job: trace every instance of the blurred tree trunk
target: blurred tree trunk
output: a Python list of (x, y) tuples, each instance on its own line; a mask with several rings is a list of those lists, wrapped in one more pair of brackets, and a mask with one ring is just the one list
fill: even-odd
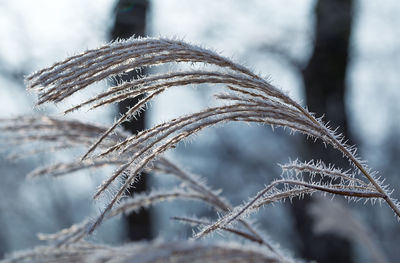
[[(345, 106), (346, 76), (350, 35), (352, 23), (352, 0), (320, 1), (315, 4), (315, 31), (314, 50), (310, 60), (303, 73), (307, 105), (310, 111), (315, 113), (319, 116), (326, 115), (325, 120), (329, 121), (332, 127), (340, 127), (339, 132), (344, 134), (347, 139), (349, 136)], [(313, 220), (308, 214), (308, 208), (312, 201), (311, 197), (304, 200), (297, 201), (293, 207), (297, 229), (300, 235), (302, 245), (301, 250), (302, 256), (307, 259), (325, 263), (330, 262), (352, 262), (351, 245), (349, 241), (331, 234), (322, 234), (318, 235), (312, 233)], [(307, 159), (322, 160), (340, 167), (348, 167), (348, 163), (337, 151), (330, 148), (326, 148), (320, 143), (307, 142), (305, 147)]]
[(5, 253), (8, 249), (6, 246), (7, 243), (6, 243), (4, 238), (1, 235), (0, 238), (0, 259), (1, 261), (4, 257)]
[[(115, 8), (115, 21), (110, 33), (112, 40), (129, 38), (133, 35), (137, 36), (144, 36), (145, 32), (146, 16), (148, 5), (148, 0), (119, 0)], [(132, 241), (146, 239), (151, 239), (151, 223), (150, 212), (147, 210), (142, 210), (138, 213), (133, 213), (125, 216), (127, 230), (126, 237), (127, 239)], [(144, 129), (145, 127), (145, 114), (141, 112), (141, 115), (134, 120), (122, 124), (124, 129), (134, 134)], [(134, 187), (127, 191), (132, 195), (139, 192), (145, 191), (147, 186), (147, 175), (142, 174), (141, 179), (136, 183)], [(134, 105), (140, 98), (136, 97), (122, 101), (118, 105), (118, 109), (120, 114), (126, 113), (128, 109)], [(117, 81), (127, 81), (139, 78), (139, 72), (133, 71), (121, 77), (117, 77)]]

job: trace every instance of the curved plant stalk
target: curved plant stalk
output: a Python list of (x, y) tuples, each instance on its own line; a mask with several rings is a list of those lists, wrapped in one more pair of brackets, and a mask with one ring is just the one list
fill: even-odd
[[(332, 130), (322, 121), (267, 81), (241, 65), (221, 56), (215, 52), (178, 40), (162, 38), (148, 38), (138, 39), (133, 38), (109, 44), (66, 59), (27, 77), (26, 82), (28, 89), (39, 92), (38, 105), (49, 102), (58, 103), (94, 83), (121, 74), (144, 67), (175, 63), (204, 64), (204, 70), (193, 69), (155, 74), (127, 82), (123, 82), (105, 91), (100, 91), (96, 96), (71, 107), (65, 114), (85, 106), (93, 108), (102, 107), (132, 97), (147, 95), (109, 128), (103, 129), (93, 125), (83, 125), (77, 122), (61, 122), (55, 119), (44, 117), (40, 120), (29, 117), (22, 118), (15, 123), (9, 120), (0, 120), (0, 130), (11, 131), (16, 128), (29, 131), (13, 137), (20, 142), (44, 141), (59, 143), (59, 147), (85, 146), (89, 148), (83, 155), (81, 164), (73, 163), (54, 166), (50, 169), (36, 171), (37, 175), (47, 173), (62, 174), (76, 170), (108, 164), (120, 164), (119, 168), (98, 187), (95, 197), (100, 197), (106, 190), (111, 191), (112, 197), (98, 217), (94, 221), (78, 226), (76, 229), (90, 233), (115, 211), (115, 206), (121, 199), (129, 186), (135, 182), (142, 171), (148, 169), (169, 171), (186, 183), (193, 193), (181, 196), (202, 198), (207, 196), (207, 201), (225, 214), (216, 222), (203, 228), (195, 237), (201, 237), (218, 229), (228, 229), (229, 224), (238, 221), (250, 232), (249, 240), (261, 240), (260, 235), (242, 217), (265, 204), (316, 192), (321, 192), (345, 196), (351, 198), (377, 199), (384, 200), (400, 220), (400, 206), (398, 201), (390, 196), (391, 192), (357, 156), (355, 148), (347, 146), (343, 137)], [(354, 171), (344, 171), (319, 162), (309, 162), (303, 163), (296, 161), (282, 166), (285, 176), (280, 180), (274, 181), (243, 206), (233, 207), (204, 185), (160, 156), (180, 142), (203, 129), (224, 123), (237, 121), (259, 123), (288, 128), (294, 132), (299, 132), (330, 145), (342, 153), (354, 167)], [(178, 86), (198, 85), (200, 84), (212, 84), (224, 87), (224, 93), (214, 94), (221, 104), (198, 112), (162, 123), (133, 136), (129, 136), (117, 130), (118, 126), (124, 121), (136, 116), (147, 103), (166, 90)], [(332, 183), (309, 181), (303, 179), (304, 172), (315, 179), (330, 178)], [(115, 192), (109, 189), (115, 181), (121, 180), (124, 173), (128, 177)], [(73, 236), (74, 240), (80, 240), (84, 235)], [(336, 179), (339, 183), (333, 184)]]
[(128, 168), (133, 167), (133, 173), (116, 193), (94, 225), (92, 231), (122, 196), (125, 190), (135, 179), (137, 174), (162, 153), (182, 140), (204, 128), (228, 121), (252, 121), (287, 127), (321, 140), (337, 149), (358, 169), (380, 194), (379, 198), (385, 200), (399, 218), (400, 210), (397, 200), (391, 198), (387, 190), (358, 158), (352, 148), (347, 146), (342, 138), (295, 101), (263, 79), (244, 67), (225, 58), (212, 51), (177, 40), (149, 38), (143, 39), (130, 39), (124, 42), (113, 43), (97, 50), (91, 50), (27, 77), (27, 88), (40, 90), (39, 104), (46, 102), (58, 102), (93, 83), (114, 75), (146, 66), (151, 66), (174, 62), (202, 63), (217, 66), (217, 70), (209, 71), (192, 70), (181, 72), (164, 73), (122, 83), (84, 102), (72, 107), (68, 112), (93, 103), (95, 107), (104, 106), (130, 97), (148, 93), (149, 95), (124, 115), (94, 143), (83, 157), (87, 158), (119, 124), (137, 113), (144, 104), (163, 91), (172, 87), (193, 84), (224, 84), (229, 94), (218, 94), (218, 98), (231, 104), (209, 109), (162, 124), (110, 147), (96, 158), (106, 157), (113, 152), (123, 152), (138, 147), (133, 157), (118, 169), (108, 180), (104, 182), (95, 195), (97, 197)]
[[(10, 119), (4, 119), (0, 120), (0, 129), (11, 133), (6, 137), (17, 145), (21, 145), (33, 142), (38, 142), (42, 145), (48, 143), (40, 152), (70, 149), (79, 146), (85, 141), (84, 145), (91, 145), (93, 140), (100, 135), (105, 133), (107, 128), (79, 122), (74, 120), (65, 120), (40, 116), (32, 116), (28, 117), (18, 117)], [(166, 173), (175, 176), (194, 192), (190, 194), (174, 191), (161, 195), (156, 192), (152, 192), (150, 196), (147, 195), (143, 196), (139, 195), (132, 199), (128, 199), (123, 204), (131, 204), (126, 206), (119, 206), (112, 210), (108, 217), (115, 216), (122, 212), (129, 212), (133, 205), (138, 208), (143, 207), (155, 201), (161, 201), (173, 198), (199, 199), (207, 202), (218, 212), (229, 212), (234, 208), (225, 200), (203, 183), (203, 179), (190, 174), (171, 162), (165, 158), (159, 158), (147, 172)], [(28, 174), (27, 178), (33, 178), (46, 175), (53, 177), (65, 175), (78, 171), (90, 168), (97, 168), (109, 165), (120, 165), (125, 163), (130, 152), (124, 151), (128, 153), (119, 156), (114, 159), (107, 159), (76, 161), (65, 163), (60, 163), (37, 169)], [(39, 239), (44, 240), (52, 240), (57, 241), (57, 246), (74, 243), (85, 237), (91, 224), (91, 220), (85, 220), (82, 222), (62, 230), (54, 234), (39, 234)], [(269, 249), (273, 250), (272, 245), (269, 245), (267, 241), (260, 236), (250, 223), (244, 220), (239, 221), (249, 232), (249, 240), (266, 245)], [(100, 147), (108, 147), (108, 145), (114, 145), (128, 136), (120, 130), (111, 137), (107, 137), (110, 142)], [(63, 142), (63, 144), (61, 148), (51, 146)], [(34, 156), (38, 151), (29, 152)], [(27, 137), (35, 137), (35, 139), (27, 140)], [(76, 134), (76, 136), (70, 137), (70, 133)]]
[[(321, 183), (310, 183), (300, 180), (281, 179), (274, 182), (267, 186), (248, 202), (241, 207), (236, 207), (234, 211), (226, 214), (215, 223), (205, 227), (198, 233), (195, 236), (195, 238), (200, 238), (220, 228), (228, 225), (247, 214), (253, 209), (260, 207), (254, 204), (262, 202), (265, 203), (264, 197), (266, 194), (268, 199), (277, 200), (276, 195), (279, 195), (280, 199), (292, 198), (295, 196), (299, 196), (317, 191), (349, 197), (370, 198), (383, 198), (383, 194), (376, 191), (370, 191), (368, 187), (364, 186), (362, 187), (339, 185), (325, 185)], [(280, 191), (276, 189), (276, 186), (282, 184), (288, 186), (299, 186), (302, 188), (294, 188), (298, 191), (290, 191), (288, 187)], [(273, 194), (268, 195), (269, 191)]]

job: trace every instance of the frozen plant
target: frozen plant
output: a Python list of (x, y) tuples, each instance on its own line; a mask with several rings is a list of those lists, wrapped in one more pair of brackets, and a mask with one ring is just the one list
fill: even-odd
[[(295, 261), (281, 251), (247, 220), (246, 216), (264, 206), (284, 199), (300, 197), (318, 192), (344, 196), (352, 200), (362, 199), (383, 201), (392, 209), (396, 218), (400, 218), (400, 203), (391, 196), (392, 192), (356, 154), (356, 148), (346, 145), (344, 138), (331, 129), (322, 121), (263, 78), (255, 74), (245, 67), (207, 49), (174, 39), (160, 38), (133, 38), (123, 41), (119, 41), (73, 56), (26, 77), (27, 88), (38, 93), (38, 105), (49, 103), (58, 103), (96, 82), (145, 67), (174, 63), (184, 63), (193, 65), (189, 70), (176, 70), (169, 72), (155, 73), (125, 82), (121, 82), (89, 99), (67, 109), (65, 114), (85, 107), (98, 108), (143, 94), (142, 99), (117, 120), (110, 128), (74, 121), (42, 116), (33, 116), (2, 120), (0, 128), (4, 131), (10, 131), (9, 138), (16, 136), (17, 143), (39, 141), (52, 143), (51, 150), (86, 146), (86, 153), (78, 160), (39, 169), (31, 173), (30, 177), (45, 175), (58, 176), (82, 169), (107, 165), (117, 165), (116, 170), (98, 188), (93, 198), (109, 195), (104, 208), (94, 219), (85, 221), (51, 235), (40, 235), (42, 239), (53, 241), (49, 246), (10, 256), (8, 260), (22, 261), (27, 258), (38, 261), (60, 257), (73, 261), (77, 258), (89, 261), (94, 258), (100, 258), (105, 262), (121, 262), (135, 257), (136, 262), (155, 262), (159, 259), (154, 251), (159, 251), (166, 257), (177, 256), (169, 251), (185, 251), (184, 256), (175, 262), (186, 262), (194, 258), (209, 262), (236, 262), (234, 255), (246, 258), (251, 262), (290, 262)], [(318, 161), (301, 162), (297, 161), (282, 165), (283, 173), (281, 178), (269, 183), (264, 189), (242, 205), (235, 207), (204, 183), (198, 176), (190, 174), (163, 156), (163, 153), (202, 129), (228, 122), (259, 123), (288, 128), (336, 149), (351, 163), (353, 169), (346, 171)], [(196, 226), (197, 231), (191, 241), (171, 244), (164, 244), (154, 240), (144, 251), (141, 243), (117, 248), (85, 243), (84, 239), (94, 231), (104, 220), (125, 212), (130, 212), (157, 202), (178, 198), (196, 200), (207, 203), (221, 216), (215, 223), (205, 219), (174, 217), (178, 221)], [(215, 95), (221, 104), (191, 114), (178, 117), (145, 130), (135, 135), (129, 135), (118, 129), (120, 124), (135, 117), (154, 98), (168, 89), (179, 86), (197, 86), (201, 84), (213, 84), (223, 87), (223, 93), (219, 88)], [(173, 189), (161, 189), (132, 198), (124, 196), (128, 188), (138, 180), (140, 173), (146, 170), (155, 173), (169, 173), (184, 182)], [(197, 240), (218, 230), (229, 232), (248, 240), (248, 245), (239, 249), (229, 241), (213, 244)], [(204, 253), (193, 255), (193, 248), (205, 250)], [(202, 64), (201, 69), (196, 68), (196, 64)], [(127, 257), (115, 257), (121, 254)]]

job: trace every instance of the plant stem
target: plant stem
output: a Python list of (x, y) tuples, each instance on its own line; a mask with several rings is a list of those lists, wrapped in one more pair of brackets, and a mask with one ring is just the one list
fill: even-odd
[[(367, 171), (361, 163), (355, 157), (343, 144), (339, 142), (339, 140), (328, 131), (326, 127), (322, 125), (326, 133), (325, 135), (329, 137), (332, 141), (334, 147), (339, 149), (356, 167), (360, 170), (369, 181), (373, 184), (377, 191), (383, 195), (381, 198), (385, 200), (391, 208), (398, 218), (400, 218), (400, 210), (398, 206), (391, 200), (387, 194), (371, 175)], [(298, 109), (314, 123), (321, 126), (321, 123), (314, 118), (310, 113), (301, 106), (296, 103), (295, 105), (297, 109)]]

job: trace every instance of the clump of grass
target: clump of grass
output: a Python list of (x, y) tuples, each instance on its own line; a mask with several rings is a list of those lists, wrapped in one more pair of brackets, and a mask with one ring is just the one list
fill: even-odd
[(67, 247), (52, 248), (46, 247), (38, 247), (31, 251), (16, 253), (12, 259), (5, 262), (17, 262), (21, 261), (36, 262), (99, 262), (112, 263), (135, 262), (141, 263), (162, 262), (175, 262), (179, 263), (190, 262), (211, 262), (215, 263), (236, 262), (250, 263), (254, 262), (267, 263), (279, 263), (279, 259), (255, 246), (248, 246), (244, 247), (239, 245), (230, 243), (218, 244), (212, 244), (203, 242), (183, 241), (168, 242), (155, 241), (151, 242), (139, 242), (119, 247), (113, 247), (102, 245), (96, 245), (84, 242), (79, 242)]
[[(175, 217), (177, 221), (194, 225), (199, 229), (192, 238), (197, 239), (219, 230), (234, 234), (264, 248), (267, 256), (252, 255), (257, 258), (256, 262), (292, 262), (290, 258), (261, 234), (245, 217), (263, 206), (288, 198), (300, 197), (318, 192), (344, 196), (352, 200), (362, 199), (384, 201), (400, 219), (400, 204), (391, 196), (392, 192), (356, 154), (356, 148), (346, 145), (344, 138), (329, 127), (322, 121), (263, 78), (255, 74), (245, 67), (207, 49), (178, 40), (161, 38), (125, 39), (66, 59), (27, 77), (26, 82), (28, 90), (39, 92), (38, 105), (46, 103), (58, 103), (94, 83), (133, 70), (170, 63), (202, 64), (202, 70), (193, 67), (187, 70), (157, 73), (126, 82), (121, 82), (89, 99), (72, 106), (65, 113), (73, 112), (83, 107), (98, 108), (143, 94), (142, 99), (117, 120), (111, 127), (102, 127), (81, 122), (41, 116), (22, 117), (1, 121), (1, 130), (14, 132), (9, 136), (18, 142), (47, 141), (53, 145), (53, 150), (76, 147), (86, 147), (86, 151), (79, 160), (39, 169), (31, 173), (30, 177), (45, 175), (58, 176), (82, 169), (107, 165), (117, 165), (117, 169), (97, 189), (94, 198), (99, 198), (107, 192), (112, 194), (104, 209), (94, 220), (87, 220), (53, 235), (40, 235), (42, 239), (53, 240), (62, 255), (68, 257), (69, 247), (79, 248), (83, 239), (94, 231), (104, 220), (124, 212), (130, 212), (164, 200), (177, 199), (189, 199), (207, 203), (221, 216), (216, 222), (202, 219)], [(177, 144), (203, 129), (228, 122), (260, 123), (280, 127), (284, 127), (335, 148), (351, 163), (353, 169), (345, 171), (319, 161), (300, 162), (296, 161), (282, 165), (283, 173), (280, 179), (273, 181), (243, 205), (235, 207), (204, 183), (198, 176), (190, 174), (161, 155)], [(200, 84), (210, 84), (222, 86), (215, 95), (221, 104), (191, 114), (178, 117), (145, 130), (135, 135), (126, 134), (117, 127), (122, 123), (135, 117), (147, 103), (166, 90), (178, 86), (196, 86)], [(156, 173), (170, 173), (185, 183), (174, 189), (161, 189), (121, 201), (129, 186), (133, 184), (144, 170)], [(228, 243), (221, 245), (205, 245), (196, 241), (187, 243), (178, 248), (187, 251), (187, 259), (191, 258), (190, 249), (197, 246), (212, 250), (215, 255), (229, 253), (240, 255), (247, 254), (248, 250), (233, 251)], [(95, 251), (107, 252), (125, 248), (99, 248), (91, 244)], [(168, 250), (169, 246), (152, 243), (151, 248)], [(44, 253), (32, 251), (33, 258)], [(143, 251), (132, 249), (133, 253), (142, 255)], [(221, 258), (212, 256), (216, 263)], [(203, 256), (208, 259), (208, 252)], [(142, 262), (156, 262), (152, 260)]]

